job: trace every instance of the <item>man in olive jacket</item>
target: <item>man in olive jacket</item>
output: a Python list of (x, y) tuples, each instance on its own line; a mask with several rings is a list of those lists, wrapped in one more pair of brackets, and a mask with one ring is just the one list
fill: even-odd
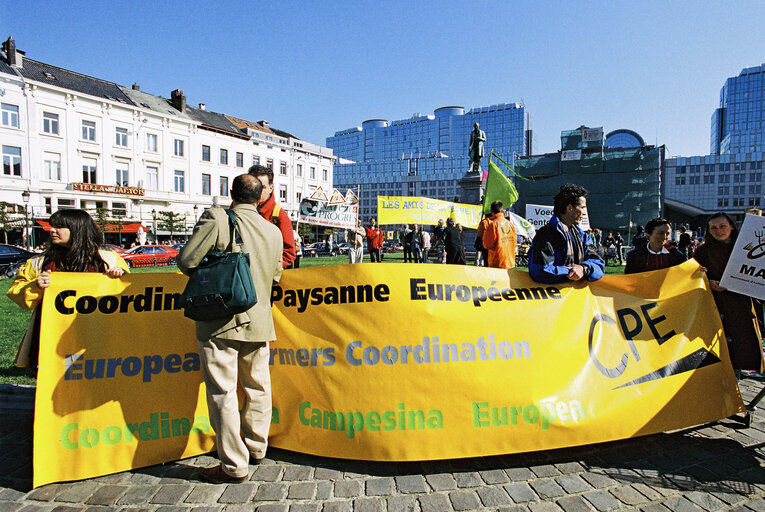
[[(249, 471), (248, 460), (258, 463), (265, 457), (272, 410), (268, 342), (276, 340), (270, 301), (271, 285), (280, 280), (282, 269), (282, 237), (279, 229), (258, 213), (257, 202), (263, 186), (258, 179), (245, 173), (234, 179), (231, 190), (232, 204), (243, 243), (240, 250), (250, 255), (250, 268), (258, 301), (249, 311), (214, 321), (196, 321), (196, 332), (201, 356), (203, 377), (205, 381), (210, 422), (217, 435), (217, 447), (220, 465), (202, 470), (201, 478), (212, 483), (243, 482), (247, 480)], [(210, 250), (232, 252), (230, 220), (223, 208), (212, 208), (204, 211), (194, 229), (193, 235), (177, 259), (179, 269), (192, 279), (194, 270)], [(241, 382), (245, 395), (244, 405), (240, 416), (237, 399), (237, 381)]]

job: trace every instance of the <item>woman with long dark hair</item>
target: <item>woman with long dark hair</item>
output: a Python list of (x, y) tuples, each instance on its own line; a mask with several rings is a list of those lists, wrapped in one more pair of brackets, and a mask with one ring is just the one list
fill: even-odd
[(723, 287), (719, 283), (732, 252), (738, 232), (733, 219), (726, 213), (720, 212), (714, 214), (707, 219), (707, 228), (703, 244), (694, 252), (694, 257), (706, 270), (713, 296), (721, 317), (724, 331), (727, 338), (731, 361), (735, 370), (753, 370), (761, 373), (765, 368), (759, 327), (751, 297), (732, 292)]
[(113, 251), (101, 250), (100, 246), (103, 242), (103, 235), (91, 216), (83, 210), (69, 209), (56, 211), (50, 218), (50, 243), (43, 254), (29, 259), (21, 267), (6, 295), (22, 308), (34, 310), (29, 325), (18, 351), (15, 361), (16, 366), (36, 368), (39, 350), (40, 316), (40, 306), (46, 288), (50, 285), (52, 272), (100, 272), (116, 279), (129, 271), (126, 262)]

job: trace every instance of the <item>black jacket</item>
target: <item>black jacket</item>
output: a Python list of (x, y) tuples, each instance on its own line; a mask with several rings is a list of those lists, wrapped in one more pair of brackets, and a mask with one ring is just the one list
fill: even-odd
[[(647, 265), (649, 255), (647, 245), (643, 245), (634, 249), (627, 254), (625, 272), (627, 274), (645, 272)], [(669, 267), (683, 263), (687, 258), (680, 251), (673, 247), (668, 248), (669, 254)]]

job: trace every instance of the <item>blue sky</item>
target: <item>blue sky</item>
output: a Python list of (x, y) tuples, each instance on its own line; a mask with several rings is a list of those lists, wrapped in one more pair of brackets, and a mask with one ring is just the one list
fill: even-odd
[(515, 101), (523, 102), (531, 113), (536, 153), (559, 150), (560, 131), (582, 125), (634, 129), (650, 143), (666, 144), (673, 157), (708, 153), (710, 118), (726, 78), (765, 61), (765, 2), (673, 1), (622, 2), (356, 1), (352, 2), (114, 1), (76, 1), (56, 2), (0, 0), (0, 39), (13, 35), (18, 47), (34, 59), (128, 86), (139, 82), (142, 91), (168, 97), (171, 90), (182, 87), (190, 104), (206, 103), (208, 109), (257, 121), (263, 119), (310, 142), (324, 144), (326, 137), (370, 118), (400, 119), (448, 105), (472, 107)]

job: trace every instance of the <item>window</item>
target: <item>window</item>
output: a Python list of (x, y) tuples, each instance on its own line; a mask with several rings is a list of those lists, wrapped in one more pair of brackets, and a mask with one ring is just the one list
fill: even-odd
[(115, 132), (115, 145), (117, 146), (128, 147), (128, 136), (127, 138), (128, 130), (125, 128), (116, 127)]
[(302, 177), (303, 175), (303, 168), (302, 164), (297, 164), (296, 169), (296, 173), (297, 177)]
[(279, 170), (280, 175), (286, 176), (287, 174), (287, 166), (286, 162), (280, 162), (279, 166), (280, 170), (280, 172)]
[(210, 146), (206, 145), (202, 145), (202, 160), (205, 161), (209, 162), (210, 160)]
[(693, 176), (689, 176), (689, 183), (690, 185), (699, 184), (700, 182), (700, 176), (696, 175), (691, 175)]
[(686, 167), (684, 166), (678, 166), (676, 169), (676, 174), (680, 175), (681, 174), (685, 174), (686, 172)]
[(150, 133), (146, 133), (146, 151), (156, 153), (158, 152), (158, 138), (156, 134)]
[(220, 178), (220, 186), (219, 195), (223, 197), (227, 197), (229, 192), (228, 177), (222, 176)]
[(158, 190), (158, 166), (146, 166), (146, 189), (151, 190)]
[(758, 197), (750, 197), (749, 200), (749, 206), (751, 207), (756, 206), (760, 206), (760, 198)]
[(739, 197), (737, 198), (733, 198), (733, 206), (735, 207), (744, 206), (744, 198)]
[(43, 115), (43, 133), (55, 135), (59, 135), (59, 115), (54, 113), (44, 112)]
[(129, 167), (127, 163), (119, 162), (115, 165), (116, 179), (116, 185), (125, 187), (129, 186)]
[(734, 174), (734, 178), (733, 182), (736, 183), (744, 183), (746, 180), (746, 174), (742, 173), (736, 173), (738, 174)]
[(4, 103), (1, 104), (2, 118), (2, 125), (15, 128), (19, 128), (19, 110), (18, 106)]
[(714, 184), (715, 180), (715, 176), (713, 175), (704, 175), (704, 184)]
[(287, 202), (287, 186), (285, 185), (280, 185), (279, 190), (279, 198), (280, 202), (285, 203)]
[(718, 182), (721, 183), (729, 183), (730, 181), (730, 175), (728, 174), (720, 174)]
[(750, 185), (749, 187), (749, 191), (750, 195), (761, 195), (762, 191), (762, 186), (760, 185)]
[(82, 130), (81, 139), (88, 141), (96, 141), (96, 124), (94, 121), (90, 121), (82, 120)]
[(243, 153), (239, 152), (237, 152), (236, 155), (236, 166), (239, 167), (243, 167)]
[(202, 194), (205, 195), (211, 195), (211, 175), (209, 174), (202, 174)]
[(60, 154), (46, 152), (44, 155), (44, 178), (50, 180), (61, 181), (61, 159)]
[(185, 192), (185, 170), (174, 170), (174, 191), (182, 193)]
[(730, 187), (728, 186), (721, 186), (719, 187), (718, 188), (718, 195), (726, 195), (730, 193)]
[(2, 145), (3, 170), (3, 174), (10, 176), (21, 176), (21, 148), (17, 147)]
[(253, 155), (252, 158), (252, 165), (260, 165), (260, 157), (256, 155)]
[(97, 163), (96, 159), (90, 158), (84, 158), (82, 162), (82, 177), (83, 183), (96, 184), (96, 177)]
[(328, 181), (328, 169), (322, 169), (322, 177), (323, 181)]
[(297, 192), (296, 195), (296, 200), (298, 204), (302, 201), (302, 192)]
[(73, 199), (59, 198), (57, 201), (57, 205), (58, 209), (74, 209), (75, 207), (75, 200)]
[(685, 185), (685, 183), (686, 181), (684, 176), (678, 176), (677, 178), (676, 176), (675, 184), (678, 185)]
[(228, 153), (227, 149), (220, 149), (220, 164), (223, 165), (228, 165)]
[(310, 167), (310, 179), (316, 179), (316, 168), (314, 167)]
[(175, 139), (174, 142), (174, 156), (180, 157), (184, 157), (184, 141), (180, 139)]
[(761, 181), (762, 177), (762, 173), (761, 172), (758, 172), (754, 173), (750, 173), (749, 177), (750, 181), (754, 181), (757, 182)]
[(44, 197), (44, 201), (45, 213), (48, 214), (52, 214), (52, 198), (50, 197)]
[(740, 195), (745, 194), (745, 191), (746, 187), (744, 186), (733, 186), (733, 194), (736, 195)]
[(273, 159), (267, 159), (266, 162), (266, 167), (272, 171), (273, 171), (274, 168)]
[(127, 204), (123, 202), (112, 202), (112, 214), (116, 217), (127, 217)]

